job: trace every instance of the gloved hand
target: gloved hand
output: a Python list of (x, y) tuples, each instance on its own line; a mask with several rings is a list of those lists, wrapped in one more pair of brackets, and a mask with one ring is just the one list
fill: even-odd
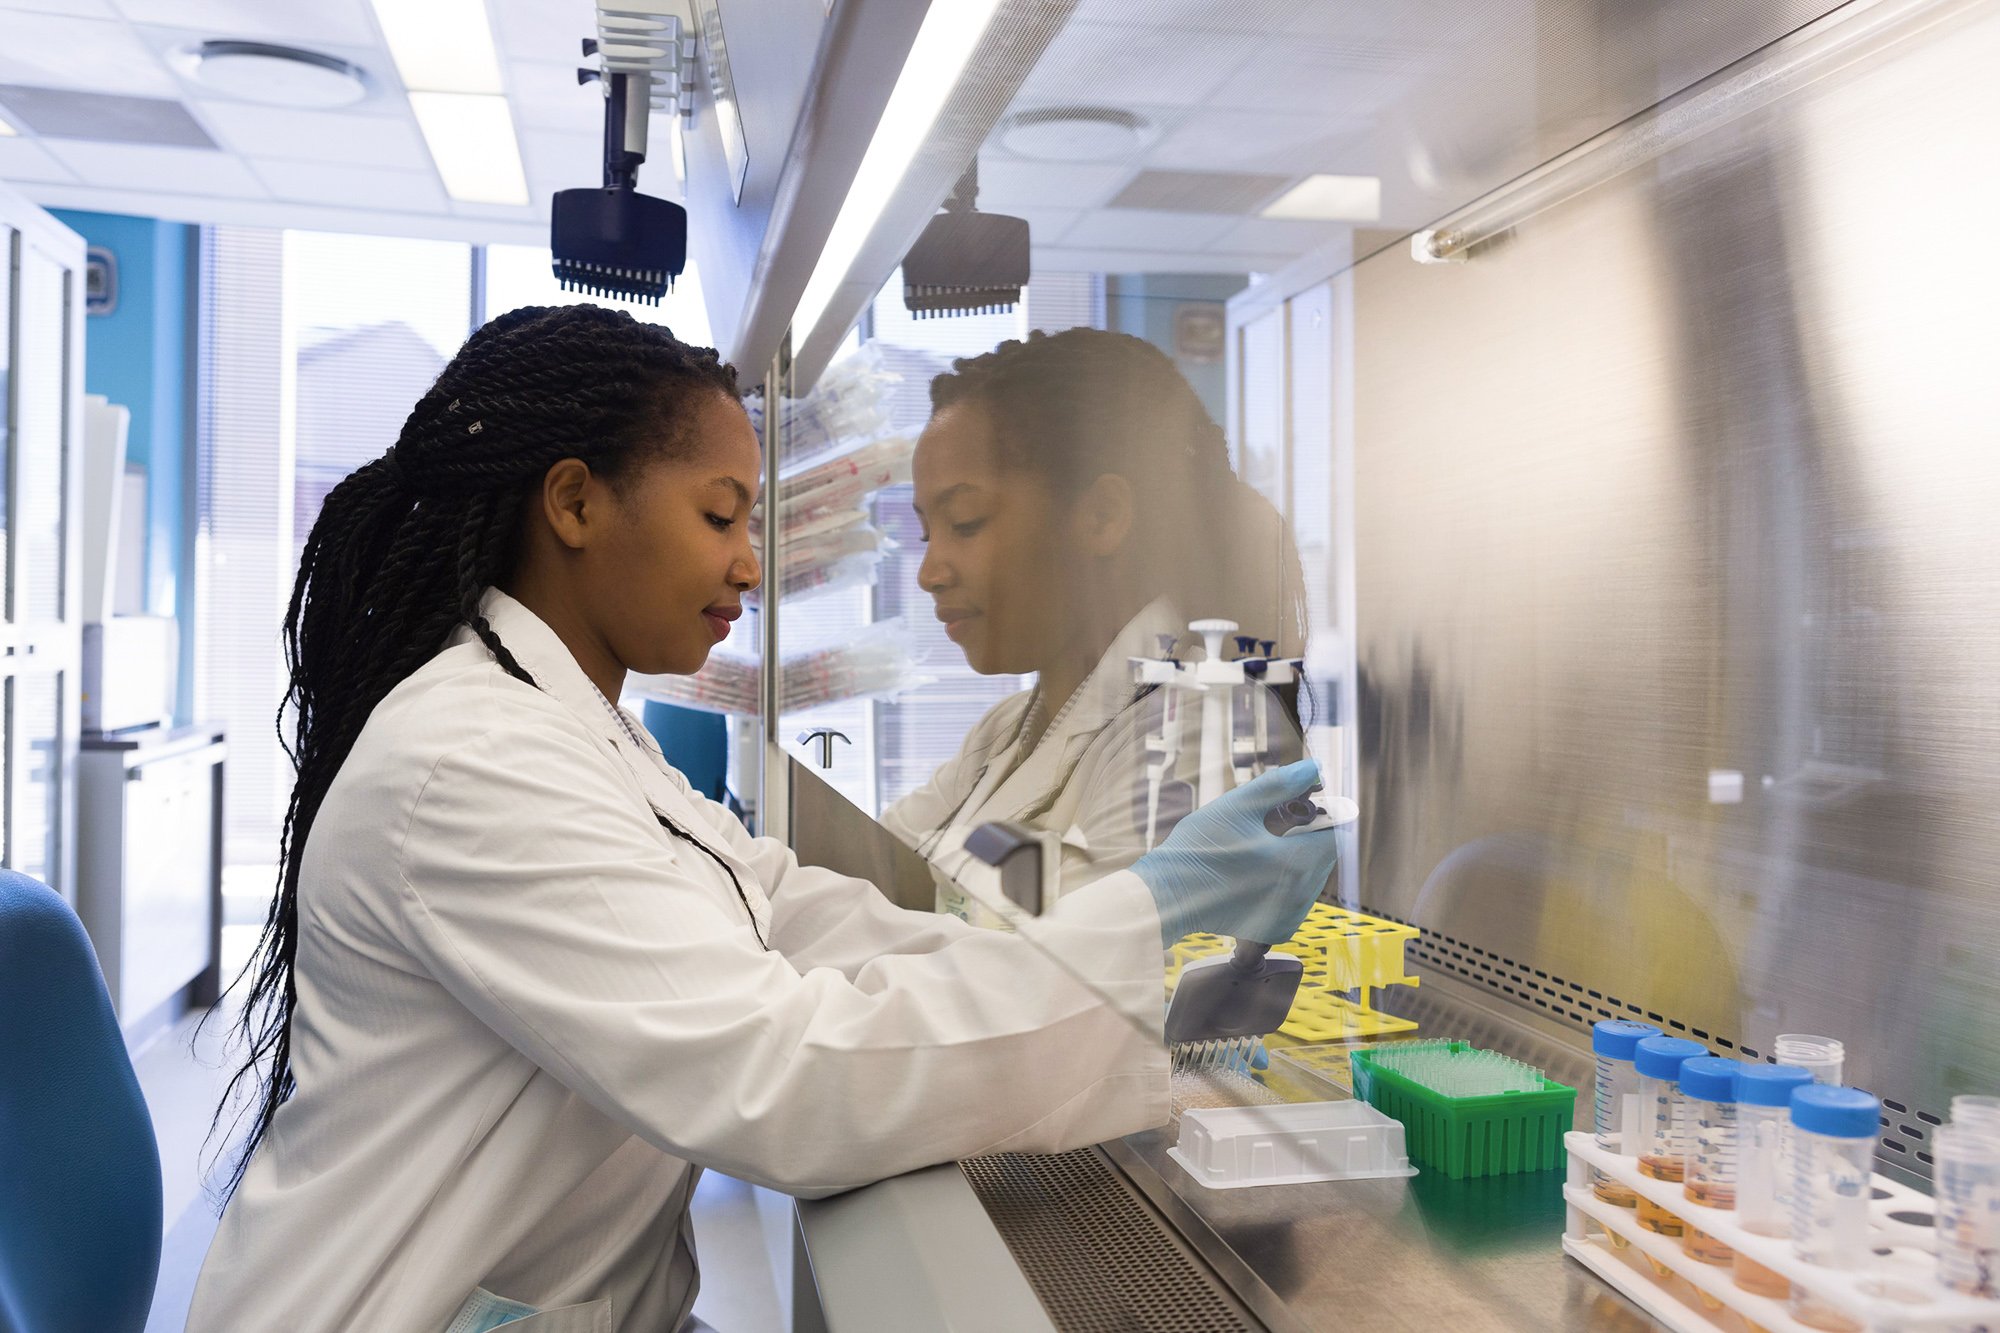
[(1168, 947), (1190, 931), (1203, 930), (1268, 944), (1286, 942), (1305, 918), (1331, 876), (1337, 859), (1337, 828), (1275, 836), (1265, 827), (1265, 816), (1274, 807), (1315, 790), (1321, 782), (1317, 761), (1306, 759), (1264, 774), (1185, 816), (1157, 848), (1140, 857), (1131, 868), (1151, 889), (1160, 915), (1163, 941)]

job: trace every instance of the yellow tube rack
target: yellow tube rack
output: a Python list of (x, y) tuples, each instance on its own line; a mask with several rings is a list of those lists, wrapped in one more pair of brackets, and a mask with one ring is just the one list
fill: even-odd
[[(1298, 995), (1280, 1032), (1303, 1041), (1320, 1042), (1414, 1030), (1417, 1023), (1376, 1011), (1371, 1004), (1371, 991), (1387, 985), (1417, 986), (1421, 979), (1406, 973), (1404, 943), (1418, 935), (1417, 928), (1318, 903), (1291, 940), (1272, 950), (1298, 957), (1305, 968)], [(1171, 948), (1166, 980), (1170, 995), (1182, 968), (1198, 959), (1229, 951), (1235, 942), (1217, 935), (1197, 932), (1182, 939)]]

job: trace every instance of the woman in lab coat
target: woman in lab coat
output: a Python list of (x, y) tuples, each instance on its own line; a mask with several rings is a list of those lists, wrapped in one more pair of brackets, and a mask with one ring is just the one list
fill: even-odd
[[(1061, 835), (1061, 893), (1132, 864), (1146, 849), (1146, 732), (1157, 729), (1160, 698), (1134, 683), (1131, 658), (1162, 656), (1163, 643), (1200, 656), (1186, 629), (1190, 618), (1225, 618), (1289, 656), (1301, 651), (1304, 635), (1299, 558), (1286, 526), (1269, 501), (1234, 476), (1222, 432), (1173, 362), (1153, 344), (1129, 335), (1079, 328), (1005, 343), (992, 353), (960, 360), (931, 383), (933, 413), (914, 454), (914, 501), (928, 547), (917, 578), (972, 668), (983, 674), (1036, 674), (1035, 687), (1000, 702), (974, 726), (955, 758), (884, 812), (883, 823), (934, 863), (940, 909), (983, 926), (1005, 926), (1002, 917), (963, 887), (965, 834), (989, 820), (1017, 821)], [(1199, 737), (1190, 726), (1167, 782), (1192, 780), (1198, 767)]]
[(1188, 820), (1155, 855), (1011, 937), (892, 907), (871, 885), (807, 867), (693, 791), (616, 701), (626, 671), (695, 671), (761, 575), (745, 533), (762, 465), (730, 371), (713, 354), (600, 307), (513, 311), (475, 333), (412, 411), (394, 448), (331, 492), (306, 544), (285, 628), (296, 773), (280, 878), (249, 996), (249, 1149), (198, 1284), (188, 1325), (195, 1333), (344, 1330), (474, 1333), (506, 1323), (532, 1333), (672, 1330), (686, 1322), (698, 1286), (686, 1206), (702, 1166), (803, 1195), (826, 1194), (930, 1163), (1008, 1149), (1061, 1150), (1161, 1122), (1168, 1098), (1157, 1006), (1161, 939), (1193, 924), (1256, 935), (1302, 917), (1333, 849), (1322, 835), (1269, 836), (1258, 813), (1312, 782), (1309, 764)]

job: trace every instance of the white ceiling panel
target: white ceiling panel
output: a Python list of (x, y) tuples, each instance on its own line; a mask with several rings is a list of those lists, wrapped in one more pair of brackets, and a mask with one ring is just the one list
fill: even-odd
[(1364, 41), (1351, 43), (1296, 39), (1273, 42), (1215, 89), (1212, 105), (1220, 107), (1320, 114), (1335, 120), (1365, 117), (1391, 100), (1423, 64), (1422, 53), (1401, 45)]
[(357, 166), (266, 160), (253, 163), (256, 171), (276, 197), (296, 201), (339, 205), (359, 209), (379, 209), (397, 212), (440, 213), (447, 211), (448, 199), (434, 171), (404, 172)]
[[(532, 186), (538, 192), (600, 185), (602, 177), (602, 141), (600, 136), (529, 130), (520, 135), (524, 165)], [(640, 185), (644, 192), (671, 198), (679, 195), (670, 164), (663, 155), (642, 166)]]
[(1343, 223), (1254, 218), (1236, 224), (1216, 240), (1217, 249), (1296, 255), (1326, 243), (1348, 230)]
[(1237, 221), (1225, 216), (1145, 210), (1096, 209), (1078, 220), (1063, 234), (1062, 245), (1075, 248), (1173, 249), (1194, 251), (1212, 246)]
[(1148, 156), (1150, 166), (1194, 170), (1267, 171), (1304, 174), (1315, 171), (1339, 171), (1338, 148), (1367, 130), (1365, 122), (1344, 123), (1321, 116), (1291, 113), (1213, 110), (1192, 116), (1153, 147)]
[(1029, 163), (1017, 160), (981, 157), (979, 165), (979, 206), (1001, 212), (1037, 207), (1093, 208), (1105, 202), (1135, 174), (1133, 166), (1112, 164)]
[[(66, 14), (82, 17), (116, 19), (120, 17), (111, 0), (9, 0), (0, 6), (0, 14), (12, 10)], [(7, 21), (0, 18), (0, 25)]]
[(507, 94), (519, 128), (601, 133), (605, 97), (596, 84), (578, 85), (575, 74), (578, 65), (523, 61), (509, 62), (506, 73)]
[(334, 112), (294, 110), (237, 102), (205, 101), (188, 104), (224, 147), (248, 157), (357, 165), (397, 171), (431, 171), (430, 155), (418, 133), (405, 118), (357, 117)]
[[(253, 38), (308, 46), (318, 43), (375, 45), (379, 37), (366, 0), (116, 0), (120, 11), (134, 23), (166, 25), (198, 30), (213, 38)], [(416, 3), (420, 0), (399, 0), (399, 3)]]
[(61, 15), (0, 10), (0, 82), (85, 90), (133, 96), (172, 96), (179, 92), (175, 82), (149, 49), (121, 22)]
[(488, 0), (497, 42), (504, 56), (516, 59), (546, 62), (572, 61), (572, 67), (582, 64), (580, 41), (595, 34), (595, 7), (591, 0)]
[(116, 181), (124, 189), (194, 195), (233, 195), (260, 198), (267, 192), (239, 157), (211, 150), (102, 143), (67, 140), (48, 140), (44, 146), (85, 181)]
[(1208, 32), (1254, 32), (1277, 26), (1297, 7), (1308, 0), (1239, 0), (1235, 3), (1221, 3), (1217, 0), (1080, 0), (1073, 15), (1073, 21), (1140, 26), (1153, 25)]
[(0, 180), (32, 182), (73, 182), (77, 178), (72, 172), (35, 142), (13, 137), (0, 137)]
[(1131, 101), (1177, 106), (1200, 106), (1262, 45), (1253, 34), (1222, 32), (1195, 33), (1175, 29), (1072, 22), (1058, 35), (1023, 87), (1027, 95), (1044, 101), (1119, 106)]
[(1013, 216), (1019, 217), (1029, 222), (1031, 245), (1057, 244), (1069, 229), (1084, 215), (1083, 210), (1065, 209), (1025, 208), (1006, 210)]

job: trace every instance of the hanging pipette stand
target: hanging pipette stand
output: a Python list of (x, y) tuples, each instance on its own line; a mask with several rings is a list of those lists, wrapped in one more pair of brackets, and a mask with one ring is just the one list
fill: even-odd
[(1653, 1317), (1679, 1333), (1745, 1333), (1746, 1329), (1777, 1333), (1816, 1333), (1791, 1316), (1788, 1300), (1762, 1296), (1737, 1286), (1731, 1268), (1702, 1262), (1684, 1251), (1682, 1240), (1642, 1229), (1636, 1211), (1599, 1200), (1592, 1189), (1591, 1167), (1785, 1279), (1872, 1333), (1893, 1333), (1981, 1328), (2000, 1330), (2000, 1301), (1952, 1293), (1938, 1282), (1933, 1227), (1898, 1220), (1899, 1214), (1929, 1219), (1936, 1214), (1932, 1198), (1879, 1174), (1874, 1176), (1870, 1216), (1870, 1252), (1861, 1264), (1837, 1268), (1808, 1263), (1797, 1256), (1789, 1239), (1751, 1233), (1739, 1224), (1736, 1212), (1705, 1207), (1686, 1199), (1682, 1185), (1641, 1175), (1635, 1159), (1600, 1149), (1591, 1133), (1571, 1132), (1565, 1138), (1567, 1159), (1565, 1252), (1614, 1286)]

